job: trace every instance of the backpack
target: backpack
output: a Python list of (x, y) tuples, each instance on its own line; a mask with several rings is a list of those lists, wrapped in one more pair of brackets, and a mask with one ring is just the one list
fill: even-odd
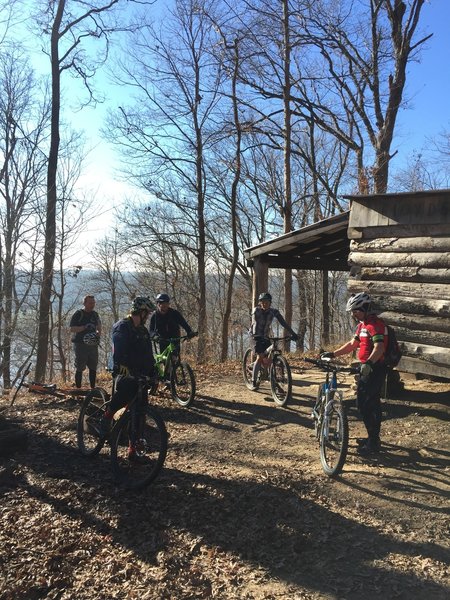
[(396, 367), (399, 363), (402, 356), (402, 352), (399, 345), (396, 335), (395, 330), (390, 326), (386, 324), (388, 338), (388, 342), (387, 347), (385, 351), (384, 362), (387, 367), (392, 368)]

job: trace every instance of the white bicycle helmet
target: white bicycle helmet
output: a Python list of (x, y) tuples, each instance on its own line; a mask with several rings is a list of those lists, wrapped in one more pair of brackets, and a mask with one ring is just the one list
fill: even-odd
[(100, 337), (98, 333), (94, 332), (89, 332), (91, 333), (86, 333), (83, 338), (83, 343), (87, 345), (92, 346), (99, 345), (100, 341)]
[(371, 297), (365, 292), (361, 292), (351, 296), (348, 301), (346, 307), (346, 311), (350, 312), (354, 310), (361, 310), (365, 311), (369, 308), (372, 301)]

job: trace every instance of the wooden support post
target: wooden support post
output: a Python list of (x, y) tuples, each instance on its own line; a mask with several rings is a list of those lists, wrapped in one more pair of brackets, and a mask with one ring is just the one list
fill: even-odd
[(258, 297), (260, 293), (268, 291), (268, 263), (263, 261), (260, 257), (256, 257), (254, 261), (253, 270), (253, 306), (257, 306), (256, 305), (258, 301)]

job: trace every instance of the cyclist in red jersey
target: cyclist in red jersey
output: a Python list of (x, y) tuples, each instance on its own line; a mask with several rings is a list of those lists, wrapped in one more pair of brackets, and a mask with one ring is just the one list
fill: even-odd
[(333, 352), (325, 352), (321, 356), (332, 358), (346, 354), (358, 349), (358, 358), (360, 362), (360, 376), (357, 389), (357, 399), (358, 407), (369, 437), (358, 440), (358, 452), (363, 455), (377, 454), (380, 449), (380, 433), (382, 416), (381, 399), (381, 390), (386, 374), (386, 367), (384, 363), (384, 356), (387, 345), (387, 329), (384, 321), (371, 311), (372, 298), (366, 293), (362, 292), (350, 297), (347, 303), (346, 310), (351, 313), (358, 322), (354, 337)]

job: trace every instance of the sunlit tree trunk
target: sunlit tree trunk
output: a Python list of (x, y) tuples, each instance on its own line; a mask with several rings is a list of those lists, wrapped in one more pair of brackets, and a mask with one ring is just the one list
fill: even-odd
[(50, 145), (47, 173), (47, 199), (45, 231), (44, 259), (38, 318), (39, 322), (35, 376), (36, 381), (41, 382), (45, 380), (48, 352), (50, 312), (51, 306), (50, 302), (53, 282), (53, 271), (56, 248), (56, 217), (57, 189), (56, 185), (60, 136), (59, 130), (60, 116), (60, 102), (61, 96), (60, 87), (59, 32), (66, 4), (65, 0), (60, 0), (57, 9), (51, 32), (51, 97), (52, 103)]

